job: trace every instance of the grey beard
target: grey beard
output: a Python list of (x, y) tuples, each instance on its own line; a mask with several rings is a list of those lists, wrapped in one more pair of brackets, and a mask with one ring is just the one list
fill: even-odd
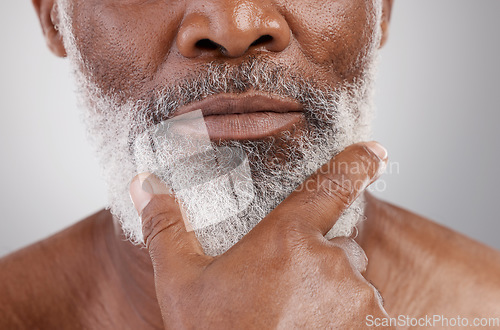
[[(247, 59), (238, 66), (232, 66), (222, 63), (210, 63), (174, 86), (151, 91), (146, 97), (123, 100), (118, 94), (101, 90), (91, 76), (85, 76), (83, 69), (87, 69), (77, 46), (72, 29), (70, 2), (59, 0), (61, 19), (60, 29), (68, 56), (73, 63), (81, 103), (86, 109), (84, 116), (88, 129), (88, 134), (96, 148), (108, 187), (110, 210), (119, 221), (126, 236), (135, 244), (143, 244), (141, 221), (129, 198), (128, 187), (131, 180), (138, 172), (147, 171), (158, 174), (165, 182), (175, 186), (167, 154), (157, 157), (148, 153), (149, 145), (133, 147), (141, 133), (169, 118), (178, 107), (214, 94), (223, 93), (241, 93), (252, 89), (273, 95), (291, 97), (302, 104), (308, 127), (299, 137), (293, 137), (285, 132), (278, 137), (249, 142), (232, 141), (227, 146), (244, 153), (248, 160), (253, 188), (252, 201), (236, 214), (208, 226), (201, 226), (195, 232), (207, 254), (216, 255), (224, 252), (237, 242), (273, 209), (280, 203), (308, 176), (350, 144), (371, 139), (370, 125), (372, 114), (372, 97), (374, 72), (381, 32), (379, 27), (374, 33), (365, 58), (360, 58), (360, 63), (368, 63), (360, 78), (336, 90), (326, 87), (316, 86), (314, 81), (303, 79), (304, 75), (266, 60), (265, 56)], [(363, 201), (359, 198), (338, 220), (326, 237), (349, 236), (358, 221), (363, 218)], [(179, 187), (190, 185), (189, 181), (196, 181), (200, 178), (190, 175), (192, 167), (176, 167)], [(184, 207), (203, 209), (203, 192), (190, 201), (188, 196), (183, 196)], [(380, 20), (382, 8), (379, 4), (375, 17)], [(196, 214), (191, 214), (190, 222), (197, 223)], [(213, 148), (220, 148), (224, 145), (214, 144)]]
[[(149, 150), (146, 144), (141, 144), (136, 156), (139, 166), (138, 172), (146, 171), (154, 173), (171, 188), (182, 203), (186, 216), (185, 220), (193, 229), (206, 253), (210, 255), (219, 255), (235, 244), (293, 191), (299, 185), (322, 164), (326, 163), (336, 152), (340, 148), (332, 137), (327, 135), (293, 138), (286, 135), (278, 142), (288, 146), (287, 160), (281, 161), (273, 157), (278, 153), (283, 152), (275, 140), (219, 143), (213, 147), (216, 152), (202, 152), (202, 147), (198, 151), (204, 155), (196, 162), (191, 156), (188, 162), (173, 161), (177, 166), (168, 166), (183, 149), (183, 144), (165, 140), (156, 150), (156, 155)], [(349, 236), (357, 222), (363, 217), (363, 199), (358, 199), (340, 218), (326, 237), (331, 238), (335, 236)], [(237, 169), (244, 168), (245, 161), (249, 164), (248, 171)], [(243, 161), (233, 163), (234, 157)], [(224, 150), (230, 150), (228, 155), (224, 155)], [(241, 166), (230, 166), (234, 163)], [(213, 166), (218, 163), (223, 165)]]
[[(179, 85), (150, 92), (154, 97), (147, 100), (120, 102), (90, 87), (86, 80), (84, 102), (95, 111), (87, 112), (86, 120), (90, 135), (97, 146), (109, 190), (111, 212), (118, 218), (126, 235), (132, 242), (140, 244), (143, 240), (140, 220), (129, 198), (128, 183), (139, 172), (153, 172), (171, 187), (195, 186), (203, 177), (212, 175), (213, 169), (207, 169), (195, 163), (172, 166), (184, 146), (164, 139), (155, 154), (148, 143), (138, 143), (139, 132), (145, 132), (164, 120), (168, 119), (179, 106), (219, 93), (239, 93), (252, 89), (266, 92), (270, 94), (295, 98), (303, 105), (307, 128), (296, 137), (285, 131), (277, 137), (263, 139), (259, 141), (232, 141), (224, 143), (210, 143), (217, 150), (227, 147), (238, 150), (247, 157), (251, 175), (252, 189), (252, 200), (242, 209), (228, 217), (223, 208), (232, 200), (221, 197), (223, 190), (221, 185), (184, 193), (181, 198), (195, 233), (206, 253), (210, 255), (221, 254), (234, 245), (311, 174), (350, 144), (369, 139), (371, 114), (371, 69), (362, 79), (339, 90), (320, 89), (284, 68), (252, 58), (236, 67), (216, 63), (208, 64), (205, 69)], [(363, 201), (359, 198), (338, 220), (326, 237), (349, 236), (357, 222), (363, 218)], [(214, 224), (197, 226), (200, 222), (200, 216), (208, 212), (222, 215)], [(214, 203), (213, 195), (219, 193), (219, 203)]]

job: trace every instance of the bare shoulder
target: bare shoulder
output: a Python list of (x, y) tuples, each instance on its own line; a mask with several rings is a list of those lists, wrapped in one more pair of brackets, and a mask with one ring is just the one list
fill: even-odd
[[(382, 254), (388, 260), (385, 264), (390, 275), (384, 284), (387, 288), (398, 283), (407, 288), (407, 295), (399, 295), (398, 302), (412, 306), (421, 312), (439, 312), (466, 311), (472, 315), (489, 315), (500, 310), (500, 252), (453, 230), (402, 208), (370, 197), (368, 214), (376, 216), (376, 224), (370, 227), (375, 233), (380, 246), (376, 247), (378, 259), (383, 259)], [(420, 300), (421, 304), (415, 302)]]
[[(95, 269), (96, 258), (88, 258), (94, 253), (92, 241), (99, 226), (110, 215), (105, 211), (101, 211), (50, 237), (6, 256), (0, 259), (0, 305), (5, 307), (0, 308), (0, 328), (59, 328), (66, 322), (72, 322), (73, 316), (78, 314), (76, 302), (81, 300), (80, 293), (75, 288), (83, 288), (88, 284), (85, 274), (86, 270)], [(50, 315), (58, 315), (54, 324), (51, 323)], [(84, 294), (90, 294), (89, 290)], [(77, 325), (72, 323), (73, 328)]]

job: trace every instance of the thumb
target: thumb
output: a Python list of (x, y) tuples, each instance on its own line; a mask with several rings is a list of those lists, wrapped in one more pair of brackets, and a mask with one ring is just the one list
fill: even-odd
[(166, 272), (177, 274), (184, 272), (192, 266), (200, 265), (200, 261), (207, 260), (202, 248), (190, 226), (180, 204), (175, 198), (168, 187), (157, 177), (149, 173), (143, 173), (136, 176), (130, 184), (130, 196), (142, 220), (142, 229), (145, 243), (153, 263), (155, 273), (167, 276)]

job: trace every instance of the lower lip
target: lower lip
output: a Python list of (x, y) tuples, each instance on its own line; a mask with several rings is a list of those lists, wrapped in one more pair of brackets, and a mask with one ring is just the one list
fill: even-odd
[(290, 129), (294, 125), (298, 123), (304, 118), (302, 112), (289, 112), (285, 113), (269, 112), (252, 112), (254, 113), (215, 115), (211, 115), (203, 117), (211, 140), (254, 140), (276, 135), (281, 132)]

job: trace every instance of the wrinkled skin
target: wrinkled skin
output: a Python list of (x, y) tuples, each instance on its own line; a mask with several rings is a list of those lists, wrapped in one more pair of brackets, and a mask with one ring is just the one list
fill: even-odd
[[(324, 240), (320, 235), (333, 223), (324, 224), (323, 217), (337, 213), (362, 191), (345, 189), (343, 195), (318, 189), (315, 195), (294, 194), (276, 209), (244, 239), (224, 255), (215, 259), (204, 257), (190, 234), (183, 231), (173, 199), (166, 195), (144, 197), (136, 204), (143, 217), (149, 249), (141, 249), (124, 240), (120, 228), (109, 212), (103, 211), (48, 239), (3, 258), (0, 264), (0, 328), (131, 329), (194, 327), (234, 328), (239, 327), (321, 327), (362, 328), (365, 315), (408, 315), (415, 317), (437, 314), (453, 317), (500, 317), (500, 254), (491, 249), (411, 213), (376, 199), (368, 194), (367, 220), (360, 226), (357, 241), (369, 259), (367, 268), (350, 253), (357, 248), (351, 239)], [(359, 0), (320, 1), (221, 0), (203, 1), (76, 0), (72, 16), (78, 46), (87, 65), (87, 72), (106, 93), (121, 90), (124, 97), (142, 97), (157, 86), (174, 83), (208, 61), (222, 61), (236, 64), (249, 55), (266, 57), (277, 63), (294, 67), (304, 75), (331, 87), (354, 80), (366, 63), (357, 60), (367, 51), (368, 38), (375, 26), (371, 15), (371, 1)], [(57, 8), (52, 0), (33, 0), (48, 46), (57, 56), (66, 54), (57, 26)], [(355, 162), (381, 162), (364, 148), (356, 145), (342, 154)], [(386, 40), (392, 0), (384, 0), (381, 46)], [(297, 216), (305, 206), (318, 208), (308, 211), (308, 222)], [(373, 284), (385, 299), (383, 307), (369, 282)], [(375, 177), (375, 173), (362, 173), (367, 184)], [(198, 43), (209, 38), (213, 43)]]

